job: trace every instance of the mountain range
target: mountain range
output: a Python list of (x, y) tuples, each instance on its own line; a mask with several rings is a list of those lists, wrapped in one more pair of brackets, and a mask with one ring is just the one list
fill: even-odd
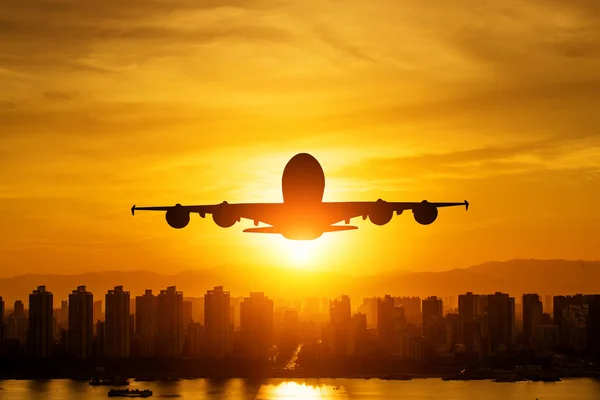
[(84, 285), (94, 294), (96, 299), (103, 298), (107, 290), (121, 284), (133, 297), (142, 294), (145, 289), (153, 289), (156, 294), (161, 289), (174, 285), (188, 297), (199, 297), (214, 286), (222, 286), (234, 296), (247, 296), (249, 292), (264, 292), (272, 298), (335, 297), (343, 293), (355, 298), (389, 294), (396, 296), (428, 295), (451, 296), (466, 292), (483, 293), (506, 292), (518, 297), (523, 293), (556, 294), (585, 293), (600, 293), (600, 261), (536, 260), (517, 259), (503, 262), (489, 262), (461, 269), (455, 269), (438, 272), (412, 272), (400, 271), (362, 276), (355, 276), (339, 273), (268, 267), (228, 267), (191, 270), (170, 274), (163, 274), (145, 271), (114, 271), (92, 272), (70, 275), (30, 274), (0, 279), (0, 293), (9, 308), (16, 299), (28, 302), (28, 294), (39, 285), (45, 285), (54, 295), (55, 304), (64, 299), (79, 285)]

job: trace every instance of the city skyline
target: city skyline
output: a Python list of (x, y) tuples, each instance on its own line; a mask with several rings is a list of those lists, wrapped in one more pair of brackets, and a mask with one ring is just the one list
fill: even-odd
[[(52, 309), (53, 293), (44, 286), (40, 286), (29, 295), (29, 306), (26, 310), (20, 300), (10, 310), (0, 296), (0, 350), (4, 357), (13, 357), (24, 351), (30, 358), (47, 359), (63, 354), (73, 359), (105, 358), (122, 359), (131, 357), (166, 358), (189, 356), (223, 359), (231, 356), (275, 361), (278, 352), (292, 357), (317, 337), (324, 343), (330, 356), (339, 357), (381, 351), (389, 355), (412, 358), (416, 360), (433, 360), (445, 352), (483, 362), (493, 355), (507, 355), (518, 345), (543, 351), (573, 352), (580, 357), (600, 357), (600, 347), (596, 345), (596, 336), (600, 330), (600, 294), (557, 295), (540, 297), (537, 293), (524, 293), (518, 301), (508, 293), (481, 294), (470, 292), (447, 296), (410, 297), (386, 294), (353, 302), (350, 296), (342, 295), (335, 298), (307, 298), (300, 300), (272, 300), (263, 292), (250, 292), (249, 296), (233, 298), (220, 286), (207, 290), (200, 302), (184, 298), (184, 294), (172, 285), (155, 295), (149, 290), (134, 298), (121, 285), (107, 291), (105, 311), (92, 319), (92, 311), (98, 302), (93, 302), (93, 294), (81, 285), (69, 295), (69, 302), (60, 300), (60, 308)], [(68, 322), (64, 326), (65, 314), (65, 306), (68, 311)], [(97, 327), (92, 335), (92, 324)]]
[[(600, 61), (594, 48), (598, 6), (592, 1), (513, 1), (473, 5), (470, 0), (452, 2), (384, 1), (373, 5), (351, 0), (342, 7), (330, 0), (309, 5), (300, 2), (263, 0), (198, 3), (181, 0), (151, 4), (65, 0), (60, 7), (7, 2), (0, 75), (1, 170), (5, 172), (0, 189), (0, 219), (6, 228), (0, 234), (0, 252), (4, 263), (25, 273), (69, 273), (107, 269), (134, 270), (149, 265), (156, 272), (189, 270), (202, 263), (223, 266), (245, 262), (249, 269), (263, 264), (362, 273), (366, 264), (387, 271), (399, 264), (416, 271), (461, 267), (486, 261), (519, 258), (600, 259), (596, 201), (600, 184), (597, 77)], [(279, 179), (286, 160), (298, 152), (309, 152), (319, 158), (328, 174), (327, 201), (399, 198), (415, 201), (466, 197), (473, 205), (468, 213), (444, 213), (433, 226), (422, 227), (403, 217), (380, 229), (359, 221), (360, 230), (299, 245), (274, 237), (251, 237), (196, 221), (185, 232), (170, 231), (161, 216), (131, 219), (130, 204), (217, 203), (223, 201), (280, 201)]]

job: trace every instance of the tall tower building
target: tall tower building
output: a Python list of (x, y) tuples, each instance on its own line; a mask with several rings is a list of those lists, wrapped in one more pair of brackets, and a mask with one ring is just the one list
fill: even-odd
[(577, 308), (581, 308), (587, 303), (585, 297), (581, 294), (577, 294), (572, 296), (553, 296), (553, 317), (554, 325), (558, 326), (560, 344), (563, 346), (567, 346), (569, 341), (566, 329), (567, 322), (564, 319), (566, 315), (565, 310), (571, 306), (575, 306)]
[(394, 311), (395, 303), (394, 298), (389, 295), (385, 295), (383, 299), (379, 297), (377, 305), (377, 335), (381, 346), (384, 351), (390, 353), (394, 350), (395, 344), (395, 324)]
[(435, 296), (432, 296), (422, 300), (422, 327), (424, 339), (424, 343), (427, 351), (433, 350), (441, 344), (445, 339), (445, 324), (441, 324), (443, 316), (443, 303), (442, 299)]
[(5, 304), (2, 297), (0, 295), (0, 355), (1, 353), (5, 336)]
[(183, 332), (183, 292), (177, 291), (175, 286), (170, 286), (165, 290), (161, 290), (158, 296), (157, 305), (158, 312), (157, 317), (158, 356), (163, 357), (173, 357), (180, 356), (183, 352), (184, 337)]
[(217, 286), (212, 290), (208, 290), (204, 297), (205, 299), (205, 338), (206, 344), (205, 349), (208, 355), (215, 358), (222, 358), (231, 353), (232, 346), (230, 308), (230, 293), (224, 291), (222, 286)]
[(533, 340), (536, 333), (537, 328), (541, 323), (543, 312), (543, 306), (538, 294), (523, 294), (522, 302), (523, 310), (523, 333), (525, 341), (529, 343)]
[(511, 347), (514, 343), (515, 333), (515, 299), (504, 293), (496, 292), (495, 294), (487, 296), (488, 302), (488, 316), (490, 343), (492, 352), (498, 352), (505, 351)]
[(136, 296), (136, 315), (135, 319), (136, 323), (136, 334), (139, 338), (140, 354), (143, 357), (152, 357), (156, 356), (157, 346), (157, 315), (158, 301), (157, 297), (153, 295), (152, 290), (146, 290), (143, 296)]
[(54, 344), (53, 335), (53, 294), (47, 291), (45, 286), (38, 286), (29, 297), (29, 325), (27, 347), (29, 352), (33, 357), (40, 358), (47, 358), (51, 356), (52, 350)]
[(587, 352), (593, 360), (600, 360), (600, 295), (591, 295), (587, 297), (588, 305), (588, 318), (586, 330), (587, 336)]
[(474, 351), (475, 349), (476, 326), (475, 319), (479, 314), (479, 302), (480, 296), (472, 293), (473, 292), (468, 292), (465, 294), (459, 295), (459, 341), (464, 344), (467, 351)]
[(125, 358), (129, 356), (130, 336), (130, 293), (123, 290), (123, 286), (115, 286), (114, 290), (109, 290), (105, 297), (105, 302), (106, 306), (104, 332), (105, 337), (104, 356), (112, 358)]
[(267, 297), (262, 293), (250, 293), (250, 297), (244, 298), (240, 305), (240, 332), (243, 350), (247, 357), (266, 359), (269, 357), (271, 349), (273, 345), (273, 328), (274, 324), (273, 317), (273, 301)]
[(351, 307), (350, 297), (347, 295), (342, 295), (341, 297), (330, 302), (330, 321), (332, 349), (333, 354), (340, 356), (348, 355), (351, 350), (352, 350), (349, 341), (350, 337)]
[(67, 340), (68, 353), (71, 358), (84, 359), (91, 357), (93, 348), (93, 297), (92, 293), (87, 291), (85, 286), (78, 286), (69, 296), (69, 316)]
[(24, 317), (25, 315), (25, 311), (23, 302), (19, 300), (18, 300), (14, 302), (13, 313), (12, 315), (16, 317)]

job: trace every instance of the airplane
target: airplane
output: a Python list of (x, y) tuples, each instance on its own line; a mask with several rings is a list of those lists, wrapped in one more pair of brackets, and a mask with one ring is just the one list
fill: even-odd
[[(226, 201), (218, 204), (206, 205), (183, 205), (148, 207), (138, 207), (134, 205), (131, 209), (132, 216), (137, 211), (166, 211), (166, 222), (173, 228), (182, 229), (190, 223), (190, 213), (198, 213), (203, 219), (207, 214), (211, 214), (214, 222), (220, 227), (225, 228), (231, 227), (243, 218), (254, 221), (254, 227), (242, 231), (249, 233), (278, 234), (289, 240), (311, 240), (319, 238), (325, 233), (358, 229), (358, 227), (349, 225), (351, 219), (357, 217), (368, 218), (374, 225), (383, 226), (390, 222), (394, 214), (400, 215), (406, 210), (412, 210), (415, 221), (422, 225), (429, 225), (438, 218), (438, 207), (464, 206), (467, 211), (470, 202), (430, 202), (426, 200), (419, 202), (389, 202), (381, 199), (369, 202), (322, 202), (325, 186), (325, 178), (323, 169), (317, 159), (307, 153), (299, 153), (292, 157), (285, 166), (282, 177), (282, 187), (283, 203), (243, 203), (231, 204)], [(270, 226), (257, 227), (261, 222)], [(345, 225), (334, 225), (344, 220)]]

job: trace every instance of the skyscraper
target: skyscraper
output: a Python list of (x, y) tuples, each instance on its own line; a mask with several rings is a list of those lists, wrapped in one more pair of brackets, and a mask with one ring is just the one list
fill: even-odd
[(558, 327), (560, 344), (563, 346), (568, 346), (569, 339), (566, 330), (566, 322), (564, 321), (565, 313), (564, 311), (570, 306), (582, 307), (587, 302), (582, 294), (578, 294), (571, 296), (553, 296), (553, 318), (554, 324)]
[(0, 295), (0, 353), (1, 353), (4, 341), (5, 335), (5, 304), (2, 297)]
[(587, 333), (587, 352), (592, 359), (596, 360), (600, 360), (600, 295), (592, 295), (588, 297), (588, 310)]
[(157, 327), (158, 355), (161, 357), (173, 357), (180, 356), (183, 352), (184, 337), (183, 332), (183, 292), (177, 291), (175, 286), (170, 286), (165, 290), (161, 290), (157, 302)]
[(22, 301), (18, 300), (14, 302), (13, 313), (12, 315), (16, 317), (21, 317), (25, 316), (25, 314), (24, 305)]
[(185, 301), (184, 299), (183, 304), (183, 325), (185, 328), (189, 324), (193, 322), (192, 312), (193, 304), (191, 301)]
[(472, 293), (473, 292), (468, 292), (465, 294), (459, 295), (459, 341), (464, 344), (467, 351), (475, 351), (475, 332), (476, 328), (475, 321), (475, 317), (479, 315), (479, 300), (480, 296)]
[(522, 302), (523, 306), (523, 333), (525, 341), (529, 343), (533, 340), (536, 333), (537, 328), (541, 323), (543, 312), (543, 307), (538, 294), (523, 294)]
[(40, 358), (46, 358), (51, 356), (53, 346), (54, 342), (53, 337), (53, 294), (47, 291), (45, 286), (38, 286), (29, 297), (29, 325), (27, 347), (29, 352), (33, 357)]
[(130, 293), (123, 290), (123, 286), (115, 286), (113, 290), (109, 290), (105, 297), (105, 305), (106, 303), (104, 333), (105, 337), (104, 356), (112, 358), (125, 358), (129, 356), (130, 336)]
[(277, 343), (279, 348), (284, 352), (288, 352), (296, 347), (300, 340), (300, 325), (298, 311), (292, 308), (288, 308), (283, 311), (281, 318), (281, 322), (278, 341)]
[(386, 351), (391, 353), (395, 346), (395, 333), (394, 310), (395, 304), (394, 299), (389, 295), (385, 295), (383, 299), (379, 298), (377, 308), (377, 334), (381, 347)]
[(432, 296), (422, 300), (422, 329), (424, 338), (424, 342), (427, 352), (431, 351), (438, 347), (445, 339), (445, 323), (442, 325), (443, 311), (443, 304), (442, 299), (438, 299), (436, 296)]
[(205, 296), (205, 349), (208, 355), (215, 358), (223, 358), (231, 352), (232, 345), (231, 340), (231, 332), (232, 330), (230, 312), (230, 293), (224, 291), (222, 286), (217, 286), (212, 290), (208, 290)]
[(367, 318), (366, 314), (361, 313), (357, 313), (352, 316), (350, 323), (349, 336), (349, 354), (362, 354), (366, 351), (367, 331)]
[(350, 330), (351, 312), (351, 306), (350, 297), (347, 295), (342, 295), (341, 297), (330, 302), (330, 317), (331, 339), (332, 351), (334, 355), (341, 356), (348, 355), (351, 349), (349, 343)]
[(152, 294), (152, 290), (146, 290), (143, 296), (136, 296), (136, 335), (138, 335), (140, 342), (140, 355), (143, 357), (153, 357), (156, 355), (157, 345), (157, 314), (158, 302), (157, 297)]
[(87, 291), (85, 286), (78, 286), (69, 296), (69, 318), (67, 340), (68, 353), (70, 357), (78, 359), (85, 359), (92, 356), (93, 344), (93, 297), (92, 293)]
[(240, 306), (240, 333), (242, 342), (242, 346), (245, 356), (252, 358), (256, 358), (265, 359), (269, 357), (271, 349), (273, 345), (273, 301), (264, 295), (264, 293), (257, 292), (255, 293), (250, 293), (250, 297), (245, 297)]
[(504, 293), (496, 292), (495, 294), (487, 296), (488, 302), (488, 316), (490, 343), (492, 352), (500, 352), (508, 350), (514, 344), (515, 330), (515, 299)]

